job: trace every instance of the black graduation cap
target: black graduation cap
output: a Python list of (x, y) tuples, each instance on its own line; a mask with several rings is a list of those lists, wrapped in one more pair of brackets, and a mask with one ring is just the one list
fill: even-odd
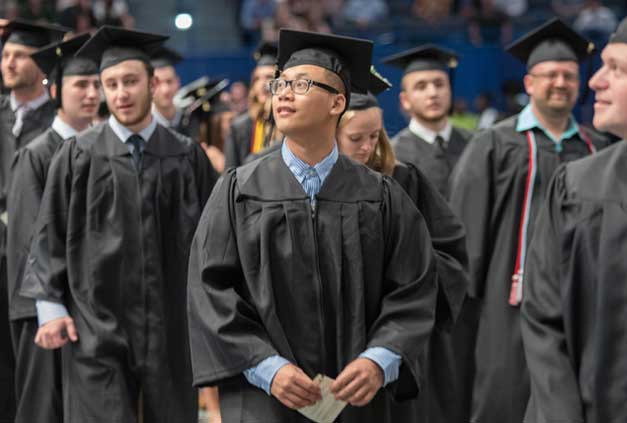
[(124, 29), (118, 27), (108, 26), (103, 26), (89, 39), (77, 53), (77, 57), (85, 57), (99, 63), (100, 71), (128, 60), (140, 60), (148, 64), (150, 63), (150, 56), (156, 52), (169, 37), (163, 35), (137, 31)]
[(94, 61), (83, 58), (74, 57), (76, 53), (90, 37), (89, 34), (82, 34), (65, 41), (62, 41), (50, 44), (31, 54), (32, 58), (43, 73), (49, 76), (56, 70), (61, 69), (61, 75), (90, 75), (98, 73), (98, 68)]
[(432, 44), (426, 44), (387, 57), (383, 59), (384, 63), (403, 69), (405, 74), (417, 71), (438, 70), (446, 72), (450, 69), (455, 69), (458, 65), (459, 56), (451, 50), (439, 47)]
[(183, 124), (188, 124), (190, 118), (193, 113), (201, 113), (205, 114), (218, 112), (222, 111), (220, 102), (218, 101), (219, 95), (229, 84), (229, 80), (224, 78), (211, 78), (204, 76), (184, 86), (178, 91), (173, 100), (175, 105), (180, 108), (184, 109)]
[(375, 97), (393, 86), (388, 80), (378, 73), (376, 69), (372, 65), (370, 73), (370, 83), (368, 91), (368, 94), (352, 93), (351, 94), (350, 102), (347, 110), (363, 110), (374, 107), (379, 107), (379, 103)]
[(277, 45), (278, 44), (266, 41), (262, 41), (256, 48), (253, 56), (256, 62), (256, 67), (263, 66), (273, 66), (277, 63), (278, 47)]
[(55, 81), (57, 88), (57, 95), (55, 99), (55, 105), (60, 108), (62, 104), (61, 95), (61, 90), (62, 78), (65, 76), (80, 75), (93, 75), (98, 74), (98, 66), (94, 61), (85, 58), (75, 57), (76, 53), (86, 41), (90, 38), (89, 34), (84, 34), (72, 38), (66, 41), (62, 41), (50, 44), (30, 55), (37, 65), (48, 78), (50, 87), (50, 81)]
[(174, 66), (179, 63), (183, 60), (183, 56), (176, 51), (168, 47), (162, 46), (156, 52), (152, 54), (151, 59), (151, 63), (154, 68), (160, 68), (170, 66)]
[(353, 92), (366, 93), (369, 85), (370, 68), (373, 44), (370, 40), (327, 34), (299, 31), (287, 29), (281, 29), (279, 35), (278, 67), (279, 71), (300, 65), (315, 65), (326, 69), (340, 76), (344, 83), (347, 97)]
[(614, 32), (610, 38), (609, 43), (627, 43), (627, 18), (624, 18), (619, 25), (615, 32)]
[(527, 64), (528, 69), (541, 62), (550, 61), (572, 61), (579, 62), (594, 51), (594, 44), (579, 34), (559, 19), (555, 18), (533, 30), (511, 44), (505, 49), (512, 55)]
[(40, 48), (53, 42), (59, 41), (63, 38), (64, 34), (71, 31), (72, 29), (56, 25), (34, 22), (18, 19), (10, 21), (4, 28), (3, 34), (1, 40), (3, 45), (7, 43), (13, 43), (23, 45), (30, 47)]

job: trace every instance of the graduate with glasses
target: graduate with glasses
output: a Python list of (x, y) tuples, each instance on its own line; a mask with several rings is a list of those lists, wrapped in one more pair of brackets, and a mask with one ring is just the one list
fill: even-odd
[(350, 103), (351, 90), (365, 93), (368, 87), (372, 43), (366, 40), (283, 29), (280, 33), (278, 64), (281, 76), (270, 85), (276, 126), (286, 136), (281, 148), (241, 167), (228, 170), (219, 181), (203, 213), (192, 248), (189, 278), (189, 323), (195, 386), (218, 385), (223, 421), (294, 422), (310, 421), (295, 410), (317, 403), (321, 398), (320, 386), (313, 380), (320, 374), (335, 379), (329, 390), (334, 398), (348, 403), (337, 422), (388, 422), (390, 397), (400, 400), (417, 397), (421, 375), (426, 371), (420, 361), (434, 323), (437, 292), (434, 256), (426, 224), (409, 197), (395, 181), (339, 154), (335, 140), (337, 122)]
[(476, 340), (476, 346), (471, 343), (467, 348), (474, 348), (475, 375), (472, 384), (470, 421), (477, 423), (505, 422), (522, 423), (529, 396), (529, 376), (525, 360), (520, 329), (520, 310), (524, 281), (523, 267), (529, 242), (535, 231), (535, 222), (554, 171), (562, 163), (591, 155), (607, 145), (607, 141), (593, 130), (581, 127), (571, 114), (578, 98), (580, 64), (593, 51), (593, 45), (556, 18), (530, 32), (509, 47), (508, 51), (527, 65), (527, 73), (523, 79), (531, 102), (517, 115), (507, 119), (476, 135), (469, 143), (452, 174), (450, 202), (453, 209), (465, 224), (470, 262), (470, 297), (481, 307), (476, 338), (469, 336), (469, 341)]

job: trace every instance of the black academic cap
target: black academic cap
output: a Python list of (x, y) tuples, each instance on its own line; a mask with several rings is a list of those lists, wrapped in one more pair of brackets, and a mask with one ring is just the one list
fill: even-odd
[(43, 73), (49, 76), (55, 72), (61, 71), (61, 75), (65, 76), (74, 75), (92, 75), (98, 73), (98, 68), (95, 62), (88, 59), (75, 57), (75, 54), (90, 37), (88, 34), (82, 34), (66, 41), (62, 41), (50, 44), (31, 54), (32, 58)]
[(579, 62), (594, 51), (594, 44), (580, 35), (575, 31), (559, 19), (555, 18), (533, 30), (511, 44), (505, 49), (511, 54), (527, 65), (528, 69), (539, 63), (547, 61), (572, 61)]
[(388, 80), (378, 73), (376, 69), (372, 65), (370, 73), (370, 82), (368, 92), (368, 94), (352, 93), (351, 94), (348, 110), (363, 110), (374, 107), (379, 107), (379, 103), (375, 97), (393, 86)]
[(152, 54), (151, 59), (151, 63), (154, 68), (158, 68), (170, 66), (174, 66), (179, 63), (183, 60), (183, 56), (176, 51), (168, 47), (162, 46), (156, 52)]
[(173, 100), (176, 106), (185, 109), (190, 112), (193, 112), (200, 109), (206, 112), (210, 112), (212, 101), (215, 101), (216, 96), (228, 86), (230, 80), (223, 78), (211, 78), (204, 76), (184, 86), (178, 91)]
[(53, 80), (57, 87), (57, 95), (54, 101), (55, 105), (60, 108), (62, 105), (61, 91), (60, 89), (63, 76), (82, 75), (94, 75), (98, 74), (98, 67), (96, 63), (90, 59), (75, 57), (75, 54), (86, 41), (90, 38), (88, 34), (84, 34), (71, 38), (71, 39), (50, 44), (35, 52), (31, 56), (34, 61), (44, 74), (48, 75), (49, 87)]
[(118, 27), (108, 26), (103, 26), (88, 40), (78, 52), (76, 56), (88, 58), (98, 63), (100, 67), (100, 71), (128, 60), (140, 60), (148, 64), (150, 63), (150, 56), (156, 52), (169, 37), (163, 35), (124, 29)]
[(278, 47), (276, 43), (266, 41), (262, 41), (256, 48), (253, 56), (256, 62), (256, 66), (273, 66), (276, 64), (278, 51)]
[(614, 32), (610, 38), (609, 43), (627, 43), (627, 18), (624, 18), (619, 25), (615, 32)]
[(3, 45), (7, 43), (13, 43), (31, 47), (39, 48), (62, 39), (65, 33), (70, 32), (72, 29), (56, 25), (32, 22), (19, 19), (12, 20), (5, 26), (1, 41)]
[(426, 44), (387, 57), (383, 59), (384, 63), (403, 69), (405, 74), (417, 71), (440, 70), (445, 72), (449, 69), (453, 69), (457, 67), (458, 63), (458, 55), (451, 50), (439, 47), (432, 44)]
[(279, 71), (300, 65), (315, 65), (326, 69), (340, 76), (344, 83), (347, 95), (352, 91), (366, 94), (369, 83), (369, 73), (373, 44), (370, 40), (327, 34), (299, 31), (281, 28), (279, 36), (278, 67)]

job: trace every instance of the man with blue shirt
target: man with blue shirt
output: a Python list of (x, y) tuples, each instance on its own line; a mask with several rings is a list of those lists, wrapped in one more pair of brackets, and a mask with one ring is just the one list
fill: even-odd
[(21, 282), (33, 232), (40, 205), (50, 161), (63, 142), (89, 127), (98, 110), (100, 100), (98, 66), (92, 61), (72, 57), (90, 36), (83, 35), (64, 42), (55, 43), (35, 52), (31, 57), (44, 74), (48, 75), (51, 97), (57, 108), (57, 113), (50, 127), (26, 146), (17, 151), (13, 163), (7, 199), (8, 220), (7, 239), (7, 262), (9, 293), (9, 311), (16, 364), (17, 409), (15, 422), (62, 423), (61, 360), (60, 351), (51, 351), (40, 348), (33, 342), (38, 328), (35, 300), (20, 295)]
[(451, 206), (466, 225), (470, 273), (470, 296), (482, 304), (477, 334), (469, 334), (469, 340), (474, 341), (475, 379), (462, 383), (472, 384), (470, 420), (475, 423), (507, 422), (522, 423), (529, 396), (529, 377), (525, 361), (520, 328), (520, 306), (524, 289), (523, 269), (528, 245), (533, 233), (536, 217), (555, 169), (562, 163), (587, 156), (606, 146), (607, 142), (598, 134), (577, 124), (571, 113), (576, 103), (579, 90), (579, 63), (593, 51), (592, 45), (559, 20), (553, 20), (528, 34), (508, 48), (509, 52), (528, 65), (524, 83), (531, 102), (522, 112), (476, 135), (469, 143), (451, 177)]
[(39, 324), (35, 342), (46, 350), (63, 347), (63, 375), (64, 421), (68, 423), (137, 421), (140, 415), (148, 422), (197, 422), (197, 394), (192, 386), (186, 320), (186, 272), (190, 245), (202, 208), (212, 189), (216, 175), (201, 147), (195, 142), (157, 124), (151, 113), (151, 103), (155, 82), (148, 54), (168, 37), (104, 26), (83, 45), (76, 56), (99, 63), (100, 79), (111, 116), (108, 120), (63, 143), (51, 163), (20, 294), (36, 299)]
[(218, 385), (223, 421), (300, 422), (309, 421), (294, 410), (317, 403), (322, 395), (314, 377), (323, 374), (335, 380), (330, 389), (335, 398), (350, 404), (339, 416), (340, 422), (387, 422), (392, 404), (380, 388), (384, 387), (398, 400), (416, 397), (423, 372), (418, 363), (433, 326), (436, 297), (435, 272), (430, 239), (424, 221), (407, 195), (393, 180), (339, 155), (335, 139), (336, 125), (348, 104), (351, 90), (364, 93), (368, 86), (372, 43), (364, 40), (281, 29), (278, 64), (281, 75), (270, 83), (276, 126), (286, 136), (281, 148), (244, 166), (228, 170), (216, 186), (201, 219), (192, 248), (189, 278), (189, 323), (195, 386)]

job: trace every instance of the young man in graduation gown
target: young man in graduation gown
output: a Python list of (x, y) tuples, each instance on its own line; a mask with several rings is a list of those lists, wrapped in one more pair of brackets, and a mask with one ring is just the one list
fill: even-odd
[(63, 143), (51, 163), (21, 290), (22, 295), (36, 299), (40, 326), (34, 342), (49, 350), (63, 346), (64, 422), (135, 422), (138, 414), (149, 422), (195, 422), (197, 418), (197, 395), (191, 384), (186, 315), (186, 275), (189, 247), (202, 209), (215, 181), (215, 175), (202, 149), (197, 143), (158, 124), (151, 114), (151, 96), (155, 84), (148, 54), (168, 37), (104, 26), (77, 52), (77, 57), (92, 59), (99, 64), (100, 78), (111, 116), (108, 120)]
[(520, 286), (525, 253), (539, 208), (543, 201), (551, 176), (560, 163), (588, 156), (605, 146), (605, 141), (591, 130), (581, 128), (571, 115), (579, 91), (579, 62), (591, 53), (592, 45), (559, 20), (552, 20), (528, 34), (509, 47), (509, 52), (527, 64), (527, 73), (524, 80), (526, 90), (530, 97), (530, 104), (520, 113), (475, 136), (470, 142), (453, 173), (451, 180), (451, 206), (466, 225), (470, 270), (470, 296), (482, 302), (481, 315), (476, 336), (475, 359), (475, 376), (473, 381), (471, 423), (500, 422), (522, 423), (529, 394), (529, 378), (525, 362), (520, 331)]
[(295, 410), (320, 400), (319, 386), (311, 380), (320, 373), (336, 380), (330, 388), (334, 396), (349, 403), (337, 422), (386, 422), (390, 404), (386, 394), (400, 400), (417, 396), (422, 369), (418, 363), (433, 326), (436, 297), (435, 272), (430, 238), (422, 217), (398, 183), (339, 154), (334, 139), (337, 121), (347, 106), (351, 88), (363, 92), (367, 88), (372, 42), (353, 38), (281, 29), (278, 65), (282, 75), (271, 83), (273, 107), (278, 128), (286, 137), (281, 149), (237, 169), (230, 168), (219, 181), (205, 209), (194, 240), (190, 262), (188, 305), (194, 381), (197, 386), (218, 385), (223, 421), (278, 422), (308, 422)]
[(180, 78), (175, 69), (175, 65), (182, 61), (183, 57), (177, 52), (169, 48), (162, 47), (155, 53), (151, 59), (151, 63), (154, 69), (155, 77), (157, 82), (153, 98), (152, 111), (154, 116), (158, 123), (165, 127), (173, 129), (180, 133), (190, 137), (198, 142), (198, 127), (193, 135), (189, 131), (189, 125), (183, 125), (183, 111), (174, 104), (174, 97), (181, 87)]
[[(625, 320), (627, 302), (625, 257), (627, 253), (625, 201), (627, 197), (627, 143), (622, 141), (593, 156), (562, 166), (556, 173), (549, 187), (547, 199), (541, 210), (525, 266), (522, 313), (522, 331), (526, 356), (531, 377), (531, 398), (524, 421), (531, 423), (562, 421), (594, 423), (626, 421), (625, 387), (627, 383), (627, 335)], [(627, 20), (623, 20), (602, 53), (603, 66), (590, 81), (590, 86), (596, 93), (593, 122), (596, 128), (627, 140)]]
[(0, 345), (0, 392), (6, 393), (0, 401), (0, 421), (12, 421), (14, 404), (13, 395), (13, 355), (9, 332), (5, 256), (7, 211), (6, 196), (14, 153), (44, 131), (51, 123), (54, 116), (54, 107), (50, 102), (43, 83), (44, 76), (29, 55), (39, 48), (63, 37), (66, 29), (61, 27), (18, 20), (9, 22), (2, 30), (2, 57), (0, 66), (4, 86), (10, 93), (0, 95), (0, 313), (0, 339), (5, 340)]
[(275, 75), (275, 66), (277, 58), (277, 44), (262, 42), (257, 48), (254, 54), (256, 65), (252, 73), (248, 103), (248, 110), (235, 118), (232, 123), (229, 135), (226, 139), (224, 144), (225, 160), (225, 167), (236, 167), (244, 164), (249, 155), (258, 153), (265, 147), (265, 143), (270, 127), (268, 121), (268, 109), (270, 94), (267, 87), (268, 83)]
[(413, 164), (426, 175), (444, 197), (448, 199), (448, 181), (452, 170), (463, 151), (471, 135), (468, 131), (453, 127), (448, 117), (452, 100), (452, 90), (449, 72), (453, 72), (457, 65), (457, 56), (454, 52), (431, 45), (425, 45), (384, 58), (384, 63), (402, 68), (404, 72), (401, 82), (401, 90), (399, 97), (402, 106), (411, 116), (410, 124), (392, 139), (395, 153), (398, 159), (404, 162)]
[(67, 139), (88, 128), (97, 112), (100, 101), (100, 86), (97, 64), (91, 60), (72, 57), (90, 36), (83, 35), (64, 42), (53, 43), (34, 53), (32, 58), (44, 74), (48, 75), (52, 100), (57, 108), (57, 114), (49, 128), (16, 153), (12, 168), (12, 174), (7, 199), (8, 207), (7, 260), (9, 295), (9, 310), (16, 363), (17, 410), (16, 422), (62, 423), (61, 365), (60, 351), (51, 351), (40, 348), (33, 342), (38, 328), (35, 300), (20, 295), (21, 281), (44, 188), (48, 169), (53, 155)]

